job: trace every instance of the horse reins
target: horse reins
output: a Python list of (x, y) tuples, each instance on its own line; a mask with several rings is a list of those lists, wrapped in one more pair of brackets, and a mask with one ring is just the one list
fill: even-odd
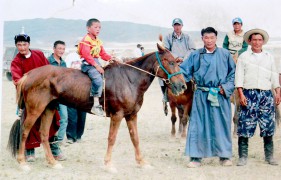
[[(160, 59), (159, 56), (158, 52), (154, 53), (156, 54), (156, 58), (158, 62), (159, 65), (158, 66), (156, 70), (156, 72), (157, 73), (153, 74), (152, 73), (137, 67), (133, 66), (133, 65), (121, 62), (117, 62), (120, 64), (121, 64), (131, 67), (140, 71), (148, 74), (152, 76), (157, 77), (163, 80), (166, 84), (170, 84), (170, 81), (171, 77), (182, 73), (180, 72), (178, 72), (171, 74), (166, 70), (162, 64)], [(168, 75), (168, 79), (163, 78), (158, 76), (157, 75), (157, 74), (158, 73), (160, 66), (162, 70)], [(103, 75), (103, 80), (104, 84), (103, 82), (104, 99), (104, 110), (106, 114), (105, 105), (105, 81), (104, 72)], [(105, 114), (105, 118), (106, 120), (106, 116)]]

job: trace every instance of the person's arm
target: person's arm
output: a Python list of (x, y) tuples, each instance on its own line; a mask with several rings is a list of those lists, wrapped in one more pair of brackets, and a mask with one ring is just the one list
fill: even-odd
[(224, 49), (228, 49), (229, 45), (229, 40), (228, 35), (226, 35), (223, 42), (223, 47)]
[(187, 35), (186, 40), (188, 42), (186, 42), (188, 45), (187, 53), (186, 54), (182, 60), (182, 61), (187, 59), (190, 55), (192, 52), (196, 50), (195, 44), (192, 39), (188, 36)]
[(244, 41), (243, 40), (242, 49), (241, 48), (238, 52), (238, 56), (244, 52), (248, 49), (248, 44)]
[(243, 88), (241, 87), (237, 87), (238, 94), (239, 96), (240, 104), (243, 106), (247, 106), (247, 100), (244, 94), (243, 93)]
[(103, 47), (104, 46), (101, 46), (101, 50), (99, 56), (100, 54), (100, 56), (103, 60), (108, 61), (112, 58), (111, 55), (107, 54)]
[(228, 73), (226, 78), (226, 82), (223, 84), (221, 84), (221, 88), (220, 92), (228, 98), (233, 94), (235, 87), (234, 82), (235, 78), (235, 74), (236, 66), (232, 57), (230, 53), (228, 52), (227, 51), (228, 55), (228, 68), (226, 69)]
[(17, 82), (22, 78), (24, 73), (22, 69), (21, 61), (17, 59), (14, 59), (11, 63), (11, 68), (10, 66), (12, 77), (12, 78), (14, 85), (18, 86), (17, 85)]
[(280, 87), (276, 88), (275, 89), (275, 95), (276, 93), (275, 98), (275, 102), (277, 106), (279, 105), (281, 100), (280, 93)]
[(188, 82), (192, 79), (193, 75), (194, 65), (194, 59), (198, 59), (199, 58), (199, 54), (191, 53), (191, 54), (187, 60), (183, 61), (183, 63), (181, 63), (179, 67), (180, 67), (180, 71), (182, 72), (186, 82)]
[(280, 103), (280, 86), (279, 73), (277, 73), (274, 57), (272, 56), (271, 55), (269, 60), (271, 61), (271, 79), (272, 87), (275, 91), (275, 101), (278, 106)]
[(85, 59), (84, 60), (88, 61), (86, 62), (93, 66), (96, 67), (97, 65), (97, 64), (91, 54), (91, 44), (90, 46), (89, 42), (84, 41), (78, 46), (80, 46), (79, 49), (79, 54), (82, 56), (80, 57)]
[(239, 57), (236, 65), (235, 78), (235, 85), (237, 88), (238, 93), (239, 97), (240, 103), (242, 106), (246, 106), (247, 104), (247, 100), (243, 93), (244, 77), (244, 70), (243, 59), (243, 55)]
[(163, 43), (166, 49), (169, 49), (167, 50), (171, 51), (171, 47), (172, 49), (171, 44), (171, 43), (169, 39), (170, 35), (170, 34), (166, 36), (165, 35)]

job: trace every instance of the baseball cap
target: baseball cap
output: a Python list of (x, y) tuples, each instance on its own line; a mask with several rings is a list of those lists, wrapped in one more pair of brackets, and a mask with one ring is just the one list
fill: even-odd
[(242, 21), (243, 20), (239, 17), (237, 17), (232, 20), (232, 24), (237, 23), (243, 24)]
[(176, 24), (178, 24), (183, 25), (183, 21), (179, 18), (175, 18), (172, 23), (172, 27), (173, 26)]

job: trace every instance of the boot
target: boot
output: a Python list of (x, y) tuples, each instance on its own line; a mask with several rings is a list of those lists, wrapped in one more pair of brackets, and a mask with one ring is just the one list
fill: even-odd
[(165, 116), (167, 116), (168, 112), (168, 108), (167, 104), (168, 100), (167, 95), (167, 88), (165, 84), (163, 85), (165, 86), (161, 86), (161, 88), (163, 96), (163, 101), (162, 99), (163, 103), (163, 108)]
[(237, 165), (238, 166), (243, 166), (247, 164), (248, 150), (248, 138), (244, 137), (239, 137), (238, 140), (238, 147), (239, 159)]
[(101, 105), (97, 102), (96, 104), (95, 102), (95, 98), (96, 98), (98, 97), (94, 97), (94, 103), (92, 108), (91, 109), (91, 113), (93, 113), (95, 115), (99, 116), (104, 117), (104, 112)]
[(273, 165), (278, 165), (278, 163), (273, 157), (274, 148), (273, 143), (272, 136), (268, 136), (270, 137), (266, 137), (262, 138), (264, 139), (264, 146), (265, 160), (268, 164)]

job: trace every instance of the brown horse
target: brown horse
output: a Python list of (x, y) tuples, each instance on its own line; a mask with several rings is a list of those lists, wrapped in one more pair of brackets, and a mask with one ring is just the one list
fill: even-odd
[(172, 137), (175, 137), (176, 131), (175, 124), (177, 120), (176, 108), (178, 112), (179, 122), (179, 128), (178, 133), (181, 134), (181, 137), (184, 138), (186, 137), (186, 133), (188, 118), (189, 117), (191, 112), (192, 104), (194, 89), (194, 83), (191, 81), (187, 83), (186, 82), (187, 88), (182, 95), (176, 96), (172, 93), (170, 88), (168, 88), (167, 93), (168, 98), (170, 107), (171, 108), (172, 116), (171, 115), (172, 128), (171, 133)]
[[(55, 111), (50, 105), (56, 102), (88, 112), (90, 112), (93, 102), (90, 93), (91, 82), (87, 75), (78, 70), (47, 65), (33, 70), (27, 73), (20, 81), (17, 89), (19, 104), (24, 103), (26, 114), (26, 118), (21, 126), (19, 122), (15, 122), (10, 132), (8, 147), (16, 157), (18, 151), (17, 161), (24, 170), (29, 170), (29, 166), (26, 164), (24, 155), (25, 143), (31, 128), (40, 116), (41, 117), (40, 136), (43, 146), (48, 164), (55, 168), (58, 165), (51, 152), (48, 140), (50, 127)], [(142, 105), (144, 94), (152, 82), (155, 76), (162, 78), (167, 78), (170, 82), (169, 87), (175, 95), (181, 94), (186, 88), (185, 82), (173, 55), (163, 47), (157, 44), (158, 51), (130, 61), (125, 64), (121, 63), (112, 63), (105, 68), (105, 107), (106, 115), (111, 118), (108, 140), (108, 145), (105, 160), (106, 167), (111, 168), (111, 155), (121, 120), (125, 118), (129, 131), (132, 142), (134, 146), (136, 163), (142, 166), (146, 164), (140, 151), (137, 127), (137, 114)]]

